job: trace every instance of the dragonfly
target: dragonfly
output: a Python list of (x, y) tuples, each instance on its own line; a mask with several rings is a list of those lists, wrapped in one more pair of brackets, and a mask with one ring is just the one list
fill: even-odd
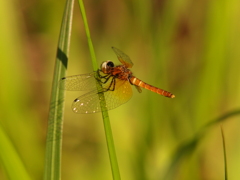
[(135, 86), (137, 90), (141, 93), (143, 88), (164, 96), (169, 98), (173, 98), (176, 96), (171, 93), (162, 89), (153, 86), (146, 83), (134, 76), (132, 72), (129, 68), (132, 68), (133, 64), (129, 56), (124, 53), (120, 50), (114, 47), (112, 48), (121, 64), (116, 66), (115, 66), (113, 62), (108, 60), (108, 61), (103, 62), (98, 70), (90, 73), (71, 76), (63, 77), (59, 82), (61, 89), (72, 91), (90, 91), (85, 94), (75, 99), (72, 104), (72, 110), (76, 113), (96, 113), (102, 111), (99, 93), (103, 93), (105, 101), (105, 109), (110, 110), (116, 108), (125, 103), (132, 97), (132, 86)]

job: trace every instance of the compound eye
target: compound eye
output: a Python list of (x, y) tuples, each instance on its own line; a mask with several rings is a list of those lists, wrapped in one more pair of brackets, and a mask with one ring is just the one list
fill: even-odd
[(101, 66), (101, 69), (104, 74), (105, 72), (105, 74), (110, 72), (112, 67), (114, 67), (114, 63), (111, 61), (105, 61), (107, 62), (103, 62)]
[(114, 67), (114, 63), (111, 61), (107, 61), (107, 66), (112, 67)]

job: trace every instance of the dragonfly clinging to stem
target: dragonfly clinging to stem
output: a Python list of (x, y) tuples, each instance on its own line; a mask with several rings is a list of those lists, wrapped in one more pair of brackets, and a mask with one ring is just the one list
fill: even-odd
[(164, 96), (169, 98), (173, 98), (176, 96), (171, 93), (162, 89), (150, 85), (135, 77), (132, 72), (129, 68), (132, 68), (133, 64), (131, 60), (128, 56), (118, 49), (112, 46), (112, 48), (121, 64), (116, 66), (114, 64), (112, 61), (106, 61), (101, 64), (100, 68), (96, 72), (92, 72), (87, 74), (83, 74), (65, 77), (60, 80), (60, 87), (66, 90), (73, 91), (82, 91), (89, 90), (89, 92), (75, 99), (72, 105), (72, 110), (76, 113), (93, 113), (100, 112), (101, 110), (99, 95), (99, 90), (97, 90), (97, 82), (101, 84), (100, 92), (104, 93), (104, 95), (106, 102), (106, 108), (109, 110), (113, 109), (127, 102), (132, 96), (132, 85), (136, 87), (139, 92), (143, 91), (141, 88), (147, 89), (156, 93)]

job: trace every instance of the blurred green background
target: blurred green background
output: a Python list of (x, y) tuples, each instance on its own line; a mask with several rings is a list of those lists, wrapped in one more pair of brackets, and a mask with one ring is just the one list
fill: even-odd
[[(136, 76), (146, 82), (169, 91), (176, 95), (175, 99), (166, 98), (146, 90), (140, 94), (134, 89), (134, 95), (130, 101), (116, 109), (109, 111), (122, 180), (160, 180), (164, 179), (179, 180), (193, 179), (215, 180), (224, 179), (224, 166), (222, 140), (220, 130), (220, 123), (212, 126), (201, 139), (192, 153), (186, 148), (181, 152), (177, 150), (194, 137), (204, 125), (230, 111), (239, 109), (240, 91), (239, 71), (240, 67), (240, 34), (240, 1), (235, 0), (207, 1), (196, 0), (170, 1), (165, 0), (139, 1), (124, 1), (90, 0), (85, 2), (89, 25), (98, 62), (109, 60), (118, 61), (110, 46), (115, 46), (130, 56), (134, 64), (133, 71)], [(12, 1), (0, 1), (0, 76), (1, 80), (0, 97), (0, 125), (1, 129), (16, 151), (29, 174), (32, 179), (39, 180), (43, 178), (45, 143), (50, 94), (59, 31), (65, 3), (64, 1), (30, 0), (16, 0)], [(102, 123), (101, 114), (84, 115), (80, 114), (74, 114), (71, 109), (71, 104), (73, 100), (85, 92), (67, 92), (63, 136), (62, 163), (62, 180), (79, 180), (112, 179), (110, 165)], [(92, 71), (89, 52), (82, 20), (77, 2), (76, 1), (74, 16), (72, 37), (68, 69), (68, 75), (83, 74)], [(238, 116), (234, 116), (221, 123), (225, 134), (229, 179), (234, 180), (240, 179), (239, 167), (240, 163), (240, 139), (239, 130), (240, 124)], [(1, 152), (0, 179), (7, 179), (6, 164), (5, 160), (14, 156), (9, 151), (5, 155)], [(5, 146), (0, 136), (1, 147)], [(179, 158), (182, 152), (188, 154)]]

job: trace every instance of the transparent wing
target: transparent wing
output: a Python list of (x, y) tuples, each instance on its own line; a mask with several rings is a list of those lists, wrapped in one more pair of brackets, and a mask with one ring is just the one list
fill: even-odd
[(134, 65), (133, 64), (131, 60), (128, 55), (127, 55), (120, 50), (114, 47), (112, 47), (113, 50), (117, 56), (120, 62), (128, 68), (130, 68)]
[(80, 91), (91, 90), (96, 89), (96, 82), (95, 78), (96, 72), (92, 72), (92, 73), (76, 75), (72, 76), (65, 77), (60, 80), (59, 83), (59, 87), (62, 89), (72, 91)]
[(139, 93), (143, 92), (142, 91), (141, 87), (140, 86), (136, 86), (135, 84), (135, 86)]
[[(128, 81), (124, 81), (119, 79), (115, 79), (115, 88), (112, 92), (111, 90), (106, 91), (107, 87), (111, 87), (111, 81), (109, 81), (105, 84), (103, 84), (103, 92), (105, 97), (107, 110), (110, 110), (115, 108), (127, 102), (132, 96), (132, 89), (130, 84)], [(90, 92), (81, 96), (74, 100), (74, 101), (72, 105), (72, 110), (76, 113), (92, 113), (101, 112), (100, 100), (99, 98), (98, 91), (94, 90)]]

